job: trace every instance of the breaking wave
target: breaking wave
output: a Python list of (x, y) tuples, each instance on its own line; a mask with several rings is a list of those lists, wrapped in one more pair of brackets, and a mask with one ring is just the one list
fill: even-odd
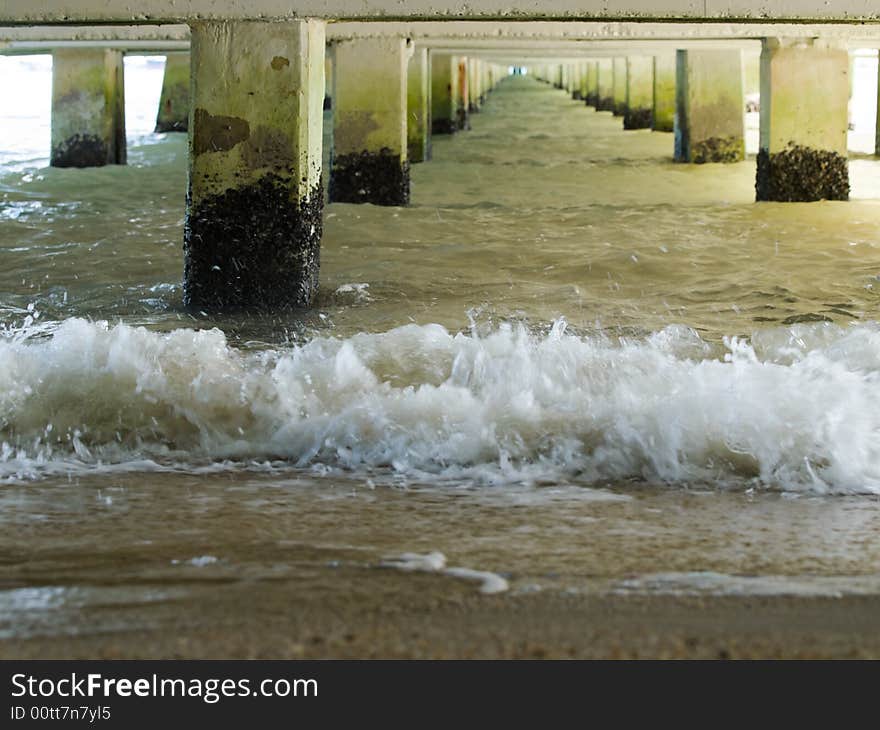
[(347, 339), (318, 337), (303, 345), (255, 352), (233, 348), (220, 330), (155, 332), (142, 328), (69, 319), (48, 331), (8, 330), (0, 340), (0, 480), (22, 480), (92, 469), (239, 468), (260, 461), (287, 465), (487, 483), (569, 480), (595, 484), (637, 479), (653, 483), (762, 487), (823, 493), (880, 493), (880, 328), (876, 325), (805, 324), (761, 331), (748, 340), (730, 338), (718, 349), (685, 327), (669, 327), (644, 339), (570, 335), (561, 319), (545, 335), (507, 324), (487, 334), (450, 332), (438, 325), (409, 325), (378, 334), (359, 334)]

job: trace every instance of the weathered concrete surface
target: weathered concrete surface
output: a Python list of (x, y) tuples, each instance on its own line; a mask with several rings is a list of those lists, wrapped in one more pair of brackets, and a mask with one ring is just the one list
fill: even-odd
[(651, 19), (665, 18), (734, 20), (738, 19), (763, 20), (769, 18), (797, 20), (838, 20), (847, 22), (880, 20), (880, 13), (876, 6), (863, 0), (785, 0), (781, 2), (766, 0), (715, 0), (709, 3), (686, 0), (623, 0), (612, 5), (605, 0), (557, 0), (551, 4), (537, 4), (530, 0), (409, 0), (403, 5), (397, 0), (368, 0), (355, 4), (347, 0), (298, 0), (294, 7), (289, 0), (228, 0), (221, 4), (211, 0), (193, 0), (183, 3), (172, 0), (145, 0), (133, 5), (130, 0), (6, 0), (0, 8), (0, 22), (41, 22), (72, 23), (86, 21), (114, 22), (185, 21), (195, 19), (289, 19), (294, 16), (333, 19), (452, 19), (464, 17), (499, 19), (557, 18), (562, 19)]
[(431, 101), (430, 64), (428, 48), (416, 47), (410, 59), (407, 71), (407, 128), (408, 160), (411, 164), (427, 161), (431, 156)]
[(660, 53), (654, 56), (654, 93), (652, 127), (653, 131), (674, 132), (676, 91), (676, 53)]
[(631, 56), (626, 59), (627, 78), (626, 83), (626, 98), (624, 120), (624, 129), (628, 130), (641, 129), (650, 129), (652, 125), (653, 107), (653, 58), (649, 56)]
[(53, 54), (53, 72), (50, 164), (55, 167), (90, 167), (126, 163), (126, 147), (124, 101), (124, 78), (123, 57), (120, 51), (108, 49), (60, 49)]
[(587, 67), (585, 85), (586, 90), (585, 97), (585, 102), (588, 106), (597, 107), (599, 98), (598, 75), (598, 61), (587, 61)]
[[(661, 50), (672, 52), (679, 48), (697, 47), (708, 40), (714, 43), (736, 39), (760, 40), (765, 37), (819, 37), (847, 44), (850, 49), (880, 47), (880, 26), (873, 24), (818, 24), (702, 22), (595, 22), (447, 20), (434, 21), (334, 22), (327, 29), (327, 41), (388, 36), (411, 38), (419, 45), (452, 53), (468, 53), (464, 48), (485, 50), (502, 48), (532, 53), (537, 49), (556, 52), (559, 58), (585, 55), (650, 55)], [(143, 25), (134, 26), (107, 25), (91, 26), (70, 25), (52, 26), (0, 26), (0, 53), (25, 53), (44, 52), (60, 47), (107, 47), (142, 52), (186, 51), (191, 33), (186, 25)]]
[(451, 134), (458, 130), (457, 120), (458, 116), (458, 71), (456, 58), (448, 54), (431, 52), (431, 104), (432, 134)]
[(784, 201), (847, 200), (849, 193), (847, 158), (847, 107), (849, 96), (849, 59), (846, 49), (818, 40), (768, 38), (764, 42), (761, 58), (760, 146), (756, 183), (756, 200)]
[(613, 112), (614, 116), (624, 116), (626, 109), (626, 86), (627, 80), (626, 57), (615, 57), (613, 60), (612, 75), (613, 79), (612, 84)]
[(476, 58), (469, 58), (467, 61), (468, 83), (468, 109), (469, 113), (479, 112), (482, 102), (479, 79), (480, 69), (480, 61)]
[(597, 80), (598, 98), (596, 108), (599, 111), (614, 111), (614, 99), (613, 94), (614, 90), (613, 81), (614, 74), (613, 65), (613, 60), (609, 58), (605, 59), (604, 58), (597, 61)]
[(470, 129), (469, 110), (469, 103), (468, 57), (463, 56), (453, 56), (457, 78), (457, 83), (455, 88), (457, 93), (456, 104), (456, 126), (459, 131)]
[(743, 79), (741, 52), (724, 50), (688, 51), (677, 51), (675, 161), (696, 163), (717, 162), (736, 162), (745, 158)]
[(163, 84), (160, 100), (155, 132), (185, 132), (188, 128), (189, 106), (190, 68), (190, 54), (172, 54), (166, 57)]
[(334, 45), (334, 86), (333, 99), (334, 141), (329, 188), (329, 202), (368, 203), (380, 205), (405, 205), (409, 203), (410, 179), (407, 152), (407, 95), (406, 72), (408, 61), (407, 40), (399, 38), (377, 38), (341, 42)]
[(321, 176), (324, 79), (324, 23), (319, 21), (264, 22), (194, 22), (192, 44), (192, 113), (190, 125), (189, 189), (184, 244), (184, 301), (187, 306), (209, 309), (309, 306), (317, 292), (323, 203)]
[(589, 92), (589, 61), (579, 61), (579, 72), (580, 86), (579, 90), (580, 94), (580, 99), (585, 101)]

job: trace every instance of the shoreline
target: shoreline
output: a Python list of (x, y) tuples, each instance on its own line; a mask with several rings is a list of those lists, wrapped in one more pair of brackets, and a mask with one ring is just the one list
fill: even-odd
[[(94, 629), (77, 635), (45, 635), (0, 641), (1, 659), (492, 659), (753, 659), (880, 658), (880, 595), (834, 597), (769, 596), (575, 595), (546, 591), (516, 595), (484, 596), (466, 582), (433, 580), (432, 576), (384, 572), (341, 576), (335, 588), (304, 594), (291, 582), (259, 581), (200, 587), (185, 598), (150, 606), (94, 606), (85, 612)], [(132, 628), (114, 631), (116, 621)]]

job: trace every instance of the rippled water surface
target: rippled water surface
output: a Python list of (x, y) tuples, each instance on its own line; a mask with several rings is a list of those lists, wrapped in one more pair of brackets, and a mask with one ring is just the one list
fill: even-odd
[(439, 580), (481, 580), (448, 567), (489, 571), (511, 590), (830, 594), (876, 592), (880, 517), (880, 315), (880, 163), (864, 158), (850, 162), (854, 199), (847, 203), (754, 204), (754, 159), (735, 165), (673, 165), (671, 134), (622, 131), (620, 121), (529, 79), (511, 78), (495, 91), (468, 133), (434, 140), (434, 161), (413, 167), (413, 206), (403, 209), (334, 204), (326, 208), (319, 303), (312, 311), (262, 316), (218, 317), (181, 308), (185, 139), (180, 135), (139, 135), (125, 167), (61, 171), (30, 164), (10, 165), (0, 176), (0, 547), (0, 637), (89, 632), (82, 606), (131, 601), (150, 609), (215, 580), (300, 580), (305, 590), (331, 590), (333, 565), (379, 568), (391, 555), (444, 553)]

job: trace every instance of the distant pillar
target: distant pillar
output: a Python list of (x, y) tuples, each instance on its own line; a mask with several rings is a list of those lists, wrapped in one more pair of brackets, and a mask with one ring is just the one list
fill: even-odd
[(645, 129), (651, 127), (653, 111), (653, 58), (649, 56), (633, 56), (626, 59), (627, 76), (626, 87), (626, 108), (623, 125), (625, 130)]
[(456, 100), (458, 95), (457, 88), (458, 80), (457, 63), (454, 57), (447, 54), (442, 54), (431, 52), (431, 128), (432, 134), (453, 134), (457, 129), (457, 107)]
[(463, 56), (456, 56), (457, 80), (456, 117), (458, 130), (466, 130), (470, 129), (469, 108), (468, 58)]
[(430, 90), (430, 62), (427, 48), (416, 47), (409, 61), (407, 73), (407, 126), (408, 160), (411, 164), (427, 161), (431, 156), (431, 137), (430, 133), (431, 123), (430, 113), (431, 109)]
[(740, 50), (678, 50), (677, 57), (675, 142), (675, 161), (696, 163), (719, 162), (726, 163), (744, 160), (744, 109), (741, 55)]
[(674, 128), (676, 89), (676, 53), (662, 53), (654, 57), (654, 87), (652, 125), (653, 131), (673, 132)]
[(467, 59), (468, 85), (468, 109), (469, 113), (474, 113), (479, 111), (481, 103), (479, 88), (479, 61), (473, 58)]
[(573, 78), (571, 95), (573, 100), (583, 100), (583, 66), (582, 62), (578, 62), (572, 65)]
[(124, 101), (124, 73), (122, 53), (117, 50), (68, 48), (54, 51), (51, 122), (51, 146), (50, 165), (56, 167), (92, 167), (126, 163), (126, 147)]
[(849, 60), (846, 48), (814, 39), (767, 38), (763, 40), (761, 59), (760, 147), (757, 161), (756, 196), (758, 201), (788, 201), (847, 200), (849, 196), (847, 141), (849, 82)]
[(613, 84), (613, 59), (599, 59), (597, 63), (597, 95), (598, 97), (596, 107), (597, 111), (614, 111)]
[(324, 22), (310, 20), (282, 22), (244, 21), (191, 21), (191, 34), (193, 115), (190, 132), (189, 189), (184, 235), (184, 304), (207, 309), (309, 306), (317, 291), (323, 204), (321, 177), (324, 76)]
[(155, 131), (159, 133), (170, 132), (187, 132), (189, 113), (190, 66), (190, 54), (171, 54), (166, 57), (163, 82)]
[(615, 116), (624, 116), (626, 109), (626, 94), (627, 72), (626, 57), (613, 58), (613, 112)]
[(334, 67), (335, 71), (333, 115), (334, 124), (332, 161), (329, 188), (329, 202), (339, 202), (399, 206), (408, 204), (410, 195), (410, 176), (407, 155), (407, 42), (404, 38), (390, 37), (386, 38), (367, 38), (343, 41), (334, 46)]
[(333, 64), (332, 48), (328, 47), (325, 51), (325, 59), (324, 63), (325, 69), (324, 75), (325, 81), (325, 87), (323, 109), (328, 110), (332, 108), (333, 82), (334, 77)]
[(878, 114), (876, 115), (875, 128), (875, 155), (880, 157), (880, 71), (878, 71), (877, 100), (877, 104)]
[(587, 106), (597, 107), (599, 98), (598, 87), (598, 62), (592, 61), (587, 63), (585, 78), (585, 94), (584, 98)]

